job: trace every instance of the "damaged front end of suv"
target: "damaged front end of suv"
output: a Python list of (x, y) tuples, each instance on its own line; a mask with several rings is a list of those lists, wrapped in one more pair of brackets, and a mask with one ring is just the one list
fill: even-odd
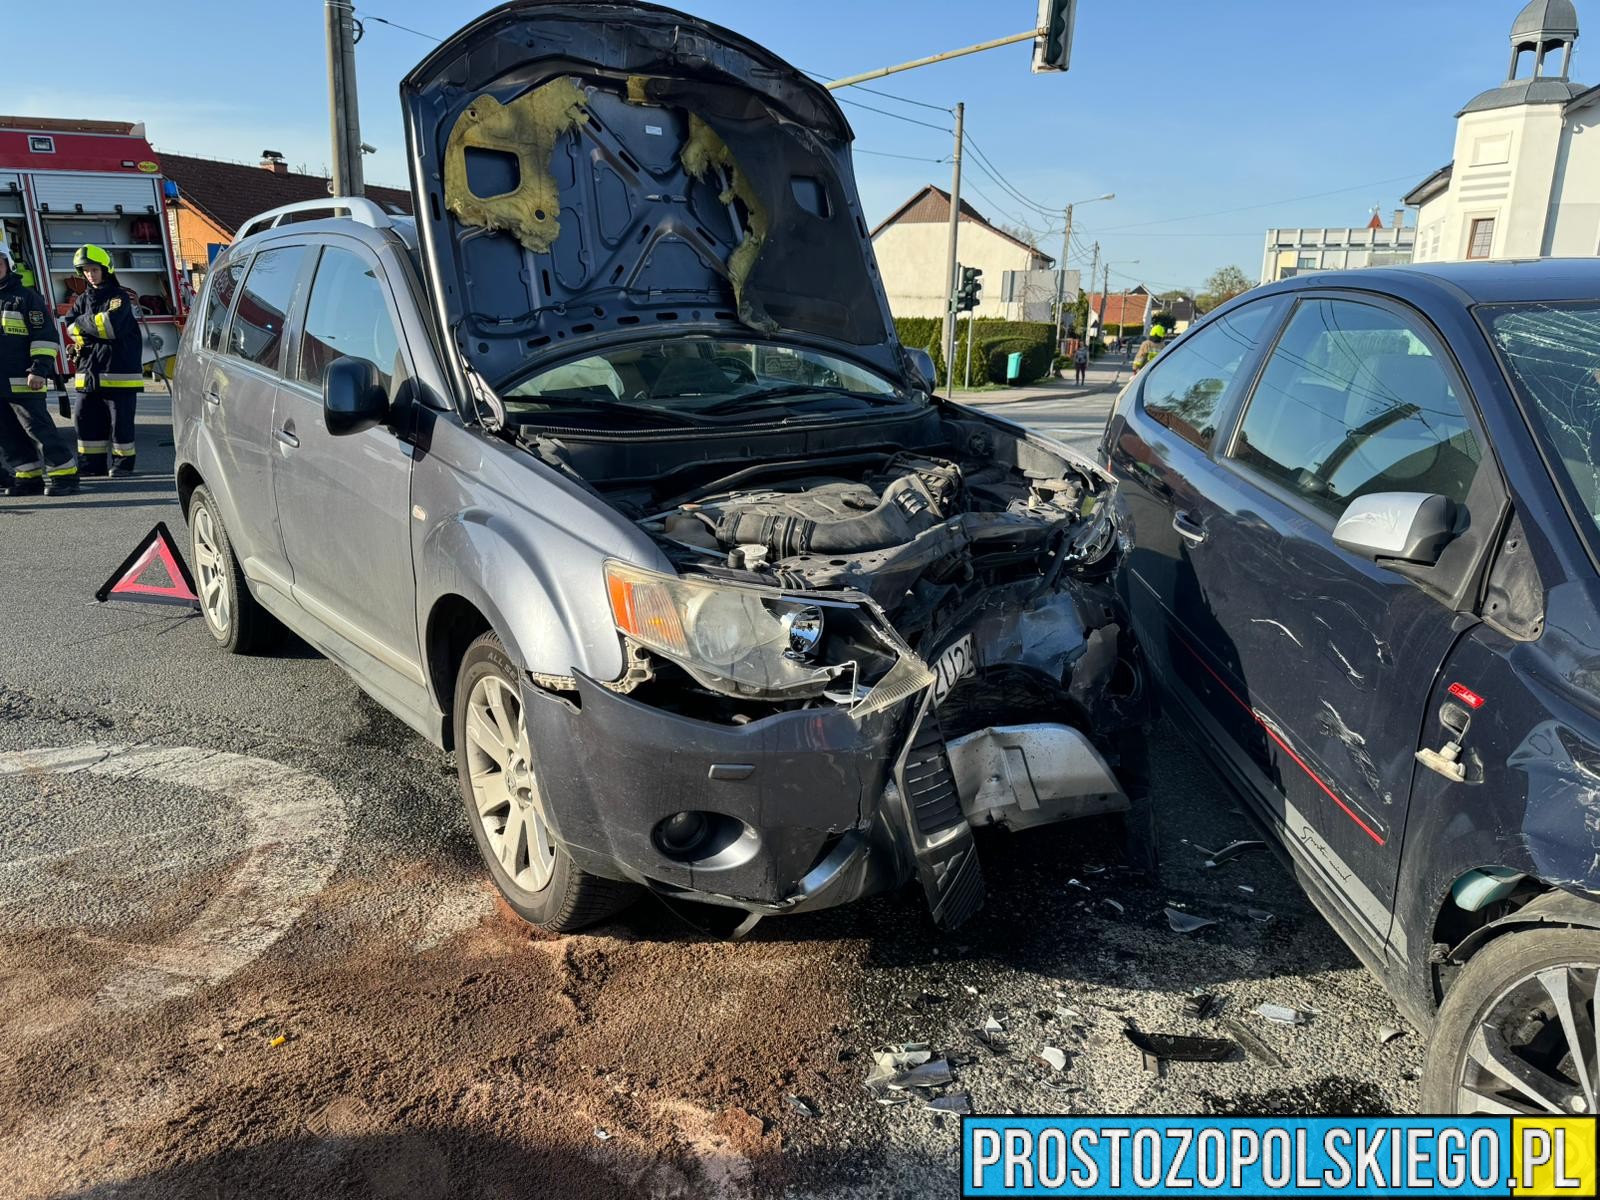
[(599, 674), (573, 662), (525, 662), (529, 736), (550, 829), (580, 869), (762, 914), (819, 908), (919, 879), (938, 924), (955, 927), (983, 903), (972, 829), (996, 824), (1013, 830), (1129, 808), (1143, 789), (1141, 670), (1110, 580), (1118, 550), (1108, 476), (1088, 460), (1013, 425), (934, 398), (925, 361), (897, 342), (851, 174), (848, 124), (825, 89), (738, 35), (649, 4), (522, 3), (498, 9), (448, 41), (404, 82), (425, 271), (470, 417), (627, 527), (599, 562), (560, 565), (603, 578), (604, 611), (582, 613), (584, 641), (620, 643), (621, 669)]

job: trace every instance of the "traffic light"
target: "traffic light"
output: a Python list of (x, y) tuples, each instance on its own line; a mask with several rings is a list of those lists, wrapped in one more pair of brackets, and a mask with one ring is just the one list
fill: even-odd
[(1034, 73), (1067, 71), (1069, 64), (1075, 18), (1076, 0), (1039, 0), (1037, 28), (1042, 32), (1036, 39), (1032, 69)]
[(982, 286), (981, 277), (983, 273), (981, 269), (974, 267), (962, 267), (961, 280), (957, 291), (956, 309), (959, 313), (974, 310), (978, 305)]

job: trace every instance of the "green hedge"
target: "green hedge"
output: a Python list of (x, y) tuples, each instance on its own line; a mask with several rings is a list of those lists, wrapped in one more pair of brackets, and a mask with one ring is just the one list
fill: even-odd
[[(997, 376), (989, 365), (991, 354), (1001, 342), (1009, 343), (1007, 352), (1020, 351), (1024, 353), (1023, 372), (1019, 382), (1033, 383), (1049, 374), (1054, 351), (1055, 328), (1053, 323), (1008, 321), (996, 318), (981, 318), (975, 321), (972, 362), (974, 383), (982, 383), (986, 375), (991, 382), (1006, 383), (1003, 358)], [(895, 319), (898, 337), (904, 346), (926, 349), (933, 355), (941, 384), (947, 381), (942, 342), (943, 321), (937, 318), (903, 317)], [(967, 320), (958, 323), (955, 362), (958, 383), (965, 380)]]
[(1023, 356), (1018, 383), (1031, 383), (1043, 378), (1050, 372), (1054, 360), (1053, 348), (1050, 343), (1014, 338), (1001, 338), (981, 342), (983, 356), (981, 360), (987, 364), (989, 382), (1002, 385), (1008, 384), (1007, 370), (1009, 355), (1020, 351)]

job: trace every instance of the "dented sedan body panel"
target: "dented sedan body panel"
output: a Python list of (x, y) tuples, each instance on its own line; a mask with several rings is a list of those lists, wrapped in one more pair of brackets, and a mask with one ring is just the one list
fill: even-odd
[[(1185, 334), (1120, 400), (1106, 433), (1126, 547), (1120, 579), (1155, 680), (1171, 714), (1193, 731), (1287, 853), (1312, 899), (1419, 1026), (1426, 1027), (1465, 956), (1518, 922), (1600, 926), (1600, 509), (1590, 484), (1600, 409), (1600, 348), (1593, 331), (1600, 272), (1591, 261), (1510, 264), (1451, 264), (1310, 276), (1254, 290)], [(1394, 491), (1449, 494), (1459, 510), (1453, 538), (1431, 564), (1358, 556), (1333, 537), (1341, 501)], [(1234, 327), (1248, 313), (1258, 320), (1208, 419), (1215, 434), (1204, 447), (1153, 418), (1156, 388), (1213, 326)], [(1371, 339), (1309, 375), (1285, 370), (1295, 334), (1321, 313)], [(1338, 427), (1321, 450), (1295, 459), (1290, 438), (1268, 432), (1267, 418), (1280, 407), (1303, 429), (1331, 402)], [(1275, 453), (1301, 473), (1287, 482), (1248, 457), (1276, 436)], [(1369, 385), (1397, 365), (1406, 384), (1373, 408)], [(1399, 451), (1393, 439), (1421, 411), (1427, 431)], [(1575, 493), (1570, 473), (1575, 462), (1588, 493)], [(1457, 473), (1461, 446), (1476, 456)]]

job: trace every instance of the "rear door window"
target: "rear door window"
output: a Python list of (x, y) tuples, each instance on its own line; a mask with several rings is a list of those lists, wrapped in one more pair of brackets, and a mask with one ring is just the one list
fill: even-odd
[(320, 389), (324, 368), (343, 356), (366, 360), (376, 365), (386, 391), (392, 392), (392, 382), (400, 367), (400, 337), (388, 300), (387, 290), (375, 267), (357, 254), (330, 246), (324, 250), (313, 282), (294, 377)]
[(246, 278), (228, 330), (227, 352), (275, 372), (279, 369), (279, 360), (295, 286), (306, 252), (304, 245), (266, 249), (255, 256)]
[(1467, 416), (1454, 371), (1435, 354), (1432, 340), (1411, 320), (1388, 308), (1352, 300), (1320, 298), (1301, 303), (1268, 360), (1246, 410), (1230, 455), (1236, 462), (1336, 520), (1353, 498), (1377, 492), (1435, 493), (1464, 504), (1484, 452)]
[(1205, 451), (1210, 448), (1223, 407), (1223, 399), (1243, 363), (1251, 356), (1269, 330), (1269, 318), (1282, 309), (1280, 300), (1265, 299), (1245, 305), (1213, 321), (1156, 360), (1148, 370), (1141, 394), (1141, 407), (1150, 418)]
[(207, 296), (202, 336), (205, 349), (215, 351), (221, 347), (223, 332), (238, 284), (244, 273), (245, 263), (242, 258), (213, 269)]

